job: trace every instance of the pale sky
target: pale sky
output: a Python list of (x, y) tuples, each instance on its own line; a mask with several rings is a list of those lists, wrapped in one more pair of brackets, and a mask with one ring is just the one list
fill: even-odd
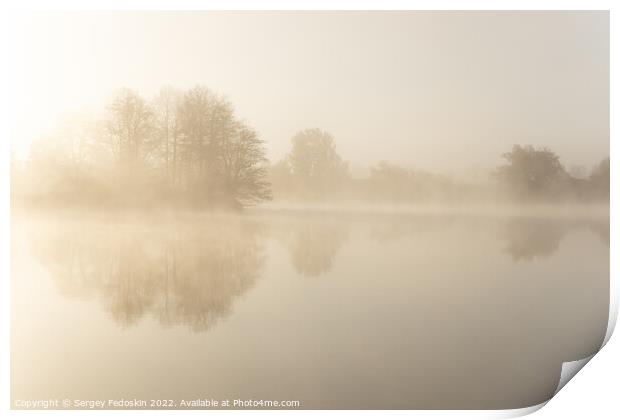
[(353, 165), (369, 165), (383, 159), (421, 169), (454, 172), (497, 166), (500, 154), (516, 143), (546, 146), (557, 152), (567, 167), (580, 163), (588, 168), (609, 154), (609, 14), (605, 12), (467, 12), (59, 12), (24, 16), (14, 21), (14, 50), (11, 59), (14, 148), (24, 154), (30, 141), (53, 126), (64, 113), (102, 108), (117, 87), (131, 87), (149, 99), (163, 85), (187, 88), (200, 83), (230, 98), (238, 114), (263, 136), (271, 160), (281, 159), (290, 149), (290, 139), (299, 129), (320, 127), (334, 134), (340, 154)]

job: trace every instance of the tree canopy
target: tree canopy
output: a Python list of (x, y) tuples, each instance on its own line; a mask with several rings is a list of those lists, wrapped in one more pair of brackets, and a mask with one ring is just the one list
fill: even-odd
[(520, 195), (539, 198), (543, 196), (556, 195), (566, 186), (569, 176), (556, 154), (545, 148), (537, 149), (530, 145), (523, 146), (514, 145), (511, 151), (502, 155), (506, 163), (498, 168), (496, 174), (500, 181), (510, 189)]
[[(50, 166), (48, 173), (56, 173), (57, 185), (48, 185), (51, 194), (55, 188), (62, 188), (74, 199), (92, 192), (101, 200), (121, 204), (147, 202), (155, 200), (177, 203), (184, 202), (202, 206), (244, 206), (271, 199), (271, 191), (267, 176), (268, 161), (265, 156), (264, 142), (255, 130), (235, 116), (233, 105), (225, 98), (200, 85), (184, 92), (168, 87), (164, 88), (149, 102), (133, 90), (121, 89), (112, 97), (99, 124), (92, 125), (103, 129), (81, 134), (77, 145), (73, 136), (77, 129), (59, 131), (54, 138), (34, 145), (31, 162), (33, 173)], [(90, 182), (73, 183), (68, 176), (58, 176), (77, 166), (83, 169), (93, 168)], [(41, 177), (38, 182), (44, 183), (45, 179)]]

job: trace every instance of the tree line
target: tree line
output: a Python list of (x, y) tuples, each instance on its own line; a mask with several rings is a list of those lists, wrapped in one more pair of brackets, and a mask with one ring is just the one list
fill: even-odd
[(290, 153), (272, 165), (266, 158), (264, 141), (253, 128), (236, 116), (233, 105), (224, 97), (200, 85), (185, 91), (165, 86), (149, 101), (131, 89), (121, 89), (112, 97), (101, 116), (94, 119), (73, 118), (32, 145), (29, 159), (20, 166), (12, 159), (12, 198), (25, 198), (35, 203), (47, 202), (126, 206), (158, 204), (240, 208), (276, 198), (280, 200), (355, 200), (373, 202), (458, 202), (511, 197), (521, 201), (594, 200), (609, 200), (610, 158), (603, 159), (588, 175), (570, 173), (562, 164), (558, 156), (548, 149), (517, 145), (501, 156), (505, 162), (491, 173), (492, 187), (442, 175), (413, 170), (383, 160), (371, 167), (365, 176), (352, 177), (348, 164), (338, 153), (334, 136), (319, 128), (301, 130), (292, 137)]
[(272, 166), (270, 174), (275, 196), (302, 199), (329, 199), (348, 198), (379, 202), (418, 202), (431, 201), (450, 202), (506, 199), (524, 202), (543, 201), (609, 201), (610, 185), (610, 160), (607, 156), (587, 174), (572, 175), (562, 164), (558, 155), (546, 148), (537, 148), (530, 145), (514, 145), (512, 149), (501, 156), (504, 162), (489, 174), (487, 183), (478, 183), (460, 179), (455, 180), (445, 175), (413, 170), (384, 160), (369, 168), (368, 176), (355, 178), (350, 175), (348, 166), (337, 152), (333, 136), (319, 128), (299, 132), (292, 138), (292, 148), (290, 154)]

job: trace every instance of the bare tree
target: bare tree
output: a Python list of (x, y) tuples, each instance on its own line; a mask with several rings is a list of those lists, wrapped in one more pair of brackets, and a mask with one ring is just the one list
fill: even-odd
[(271, 198), (270, 186), (266, 178), (267, 174), (265, 154), (262, 141), (252, 129), (236, 120), (232, 105), (224, 98), (213, 93), (205, 88), (198, 86), (185, 93), (178, 110), (178, 126), (181, 139), (181, 155), (184, 163), (186, 184), (199, 196), (204, 196), (215, 201), (222, 200), (240, 204), (250, 204)]
[(225, 190), (230, 193), (234, 200), (242, 204), (251, 204), (272, 198), (270, 184), (267, 180), (267, 168), (268, 162), (265, 156), (263, 142), (254, 130), (242, 123), (238, 123), (234, 135), (222, 144), (223, 177), (225, 184)]
[(168, 87), (162, 89), (150, 105), (136, 93), (128, 89), (119, 90), (109, 104), (105, 118), (98, 124), (80, 124), (75, 119), (52, 140), (41, 141), (34, 145), (32, 156), (33, 165), (41, 175), (38, 190), (50, 192), (64, 190), (69, 196), (79, 184), (81, 191), (75, 197), (83, 197), (85, 190), (99, 202), (109, 201), (115, 204), (145, 205), (164, 199), (179, 199), (184, 202), (219, 206), (252, 204), (271, 198), (270, 184), (267, 179), (267, 161), (262, 141), (253, 129), (237, 120), (231, 104), (223, 97), (215, 94), (203, 87), (198, 86), (184, 93)]
[(144, 162), (149, 157), (149, 153), (155, 146), (152, 135), (153, 131), (153, 112), (145, 100), (132, 90), (122, 88), (116, 95), (108, 108), (107, 128), (112, 141), (113, 153), (119, 163), (133, 165)]
[(163, 162), (165, 170), (165, 176), (167, 180), (172, 186), (176, 185), (177, 177), (177, 170), (180, 148), (179, 109), (183, 96), (182, 92), (172, 87), (167, 86), (161, 89), (153, 101), (153, 108), (155, 116), (156, 134), (158, 138), (159, 154)]
[(179, 127), (181, 138), (181, 156), (187, 173), (186, 181), (193, 180), (205, 186), (215, 180), (215, 176), (220, 168), (220, 154), (222, 145), (235, 129), (232, 107), (228, 102), (201, 86), (197, 86), (185, 93), (179, 109)]

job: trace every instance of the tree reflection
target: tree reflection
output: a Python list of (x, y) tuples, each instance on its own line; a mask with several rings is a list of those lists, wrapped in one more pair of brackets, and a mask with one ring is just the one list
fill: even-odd
[(605, 243), (608, 248), (610, 245), (610, 222), (608, 218), (607, 220), (591, 221), (588, 225), (591, 231), (595, 233), (603, 243)]
[(505, 251), (512, 256), (513, 260), (518, 261), (529, 261), (537, 257), (546, 257), (550, 256), (556, 252), (563, 237), (566, 231), (567, 226), (559, 222), (540, 219), (515, 219), (506, 223), (503, 232), (503, 237), (506, 242)]
[(501, 238), (507, 243), (504, 249), (515, 261), (530, 261), (536, 258), (544, 258), (549, 257), (557, 251), (565, 235), (571, 230), (581, 228), (588, 228), (595, 233), (609, 247), (609, 222), (601, 221), (567, 220), (557, 220), (537, 218), (518, 218), (506, 222), (502, 230)]
[(346, 231), (341, 225), (328, 223), (312, 223), (301, 225), (294, 234), (291, 245), (291, 253), (292, 263), (298, 273), (308, 277), (317, 277), (329, 272), (332, 268), (336, 254), (346, 240)]
[(349, 220), (342, 219), (341, 215), (316, 213), (303, 211), (301, 212), (284, 212), (276, 219), (270, 219), (270, 229), (276, 240), (286, 248), (290, 256), (291, 265), (299, 275), (306, 277), (318, 277), (330, 273), (338, 252), (347, 240), (348, 234)]
[(62, 292), (75, 297), (98, 296), (115, 321), (124, 326), (131, 326), (148, 314), (164, 325), (187, 325), (197, 331), (207, 330), (219, 320), (230, 314), (235, 298), (243, 294), (253, 285), (260, 274), (264, 261), (264, 253), (261, 238), (261, 227), (254, 223), (235, 220), (222, 220), (185, 224), (173, 224), (151, 229), (144, 225), (85, 225), (64, 223), (50, 229), (37, 242), (36, 254), (50, 272)]

